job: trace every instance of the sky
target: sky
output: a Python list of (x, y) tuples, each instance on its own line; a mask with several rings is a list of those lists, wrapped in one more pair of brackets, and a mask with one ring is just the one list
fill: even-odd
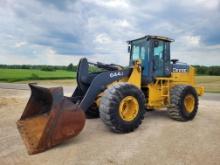
[(126, 41), (148, 35), (163, 35), (175, 39), (171, 46), (171, 58), (177, 58), (181, 61), (189, 64), (204, 65), (220, 65), (220, 0), (136, 0), (39, 0), (0, 0), (0, 64), (36, 64), (59, 65), (77, 64), (80, 58), (85, 57), (92, 62), (100, 61), (106, 63), (114, 63), (123, 65), (127, 65), (129, 60), (129, 56), (127, 52), (127, 45)]

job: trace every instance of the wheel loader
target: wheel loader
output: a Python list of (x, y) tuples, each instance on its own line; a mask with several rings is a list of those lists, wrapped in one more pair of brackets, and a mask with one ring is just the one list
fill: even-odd
[[(99, 117), (110, 130), (119, 133), (126, 133), (134, 131), (141, 125), (145, 112), (152, 110), (162, 110), (167, 109), (167, 113), (170, 118), (179, 121), (190, 121), (196, 116), (198, 109), (198, 96), (204, 95), (204, 87), (196, 85), (195, 78), (195, 69), (191, 66), (180, 62), (176, 59), (170, 59), (170, 45), (173, 40), (167, 37), (148, 35), (140, 38), (128, 41), (128, 49), (130, 61), (128, 67), (124, 67), (116, 64), (105, 64), (100, 62), (94, 63), (88, 62), (86, 58), (82, 58), (79, 62), (77, 70), (77, 78), (76, 76), (77, 85), (71, 97), (64, 96), (62, 87), (48, 88), (41, 87), (34, 84), (29, 84), (31, 91), (31, 96), (20, 119), (17, 122), (18, 129), (25, 144), (29, 154), (35, 154), (46, 150), (62, 142), (79, 134), (82, 130), (85, 124), (85, 119)], [(89, 72), (89, 65), (94, 65), (100, 69), (98, 72)]]

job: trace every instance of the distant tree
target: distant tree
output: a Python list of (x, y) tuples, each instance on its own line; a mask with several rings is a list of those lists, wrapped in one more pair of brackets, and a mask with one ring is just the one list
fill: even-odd
[(29, 65), (21, 65), (21, 69), (31, 69), (31, 66)]
[(201, 66), (198, 65), (194, 66), (196, 69), (197, 74), (202, 75), (207, 75), (208, 73), (209, 67), (205, 66)]
[(218, 66), (211, 66), (210, 68), (209, 66), (208, 74), (210, 75), (214, 75), (219, 76), (220, 74), (220, 67)]
[(74, 71), (74, 67), (72, 63), (71, 63), (67, 66), (67, 70), (72, 71)]
[(42, 66), (41, 70), (44, 71), (55, 71), (56, 70), (55, 67), (51, 66)]
[(104, 70), (95, 66), (90, 65), (89, 68), (89, 72), (100, 72)]

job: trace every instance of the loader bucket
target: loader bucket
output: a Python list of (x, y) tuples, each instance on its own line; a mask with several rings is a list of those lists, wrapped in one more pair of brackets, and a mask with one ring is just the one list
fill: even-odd
[(65, 140), (78, 135), (83, 128), (85, 123), (85, 115), (82, 109), (77, 105), (72, 103), (69, 98), (63, 96), (63, 91), (62, 87), (50, 88), (45, 88), (30, 84), (31, 92), (31, 96), (20, 119), (17, 122), (17, 126), (21, 136), (25, 144), (29, 154), (33, 154), (37, 153), (42, 152), (64, 141)]

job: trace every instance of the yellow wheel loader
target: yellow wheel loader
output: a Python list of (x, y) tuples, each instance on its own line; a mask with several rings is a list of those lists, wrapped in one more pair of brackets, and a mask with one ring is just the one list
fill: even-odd
[[(42, 152), (78, 134), (84, 127), (86, 117), (89, 118), (100, 117), (107, 127), (115, 132), (126, 133), (133, 131), (139, 127), (144, 117), (145, 112), (156, 109), (157, 110), (167, 108), (168, 116), (174, 120), (183, 121), (190, 121), (196, 116), (198, 109), (198, 97), (204, 94), (204, 88), (195, 84), (195, 69), (187, 64), (178, 62), (176, 59), (170, 59), (170, 44), (173, 40), (166, 37), (148, 35), (134, 40), (128, 41), (128, 50), (130, 54), (129, 68), (113, 64), (94, 63), (88, 62), (86, 58), (81, 59), (78, 65), (77, 74), (77, 86), (71, 97), (64, 97), (62, 87), (50, 88), (44, 88), (33, 84), (29, 84), (32, 92), (31, 96), (21, 117), (17, 123), (18, 129), (30, 154)], [(89, 65), (94, 65), (102, 69), (101, 72), (89, 73)]]

